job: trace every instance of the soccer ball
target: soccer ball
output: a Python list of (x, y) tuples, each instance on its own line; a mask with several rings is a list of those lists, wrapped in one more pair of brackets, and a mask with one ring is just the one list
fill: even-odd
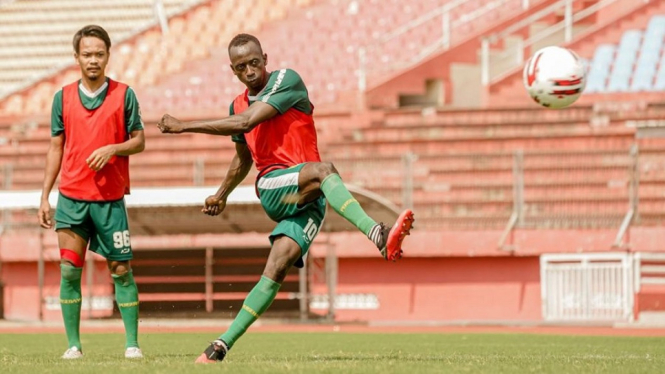
[(584, 90), (586, 82), (586, 74), (585, 67), (581, 59), (571, 49), (555, 46), (550, 46), (538, 50), (526, 63), (523, 70), (523, 83), (528, 93), (535, 102), (546, 108), (558, 109), (567, 107), (576, 101)]

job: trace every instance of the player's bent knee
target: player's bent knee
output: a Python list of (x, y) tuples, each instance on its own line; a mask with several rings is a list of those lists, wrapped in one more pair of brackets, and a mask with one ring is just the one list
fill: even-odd
[(117, 276), (123, 276), (129, 273), (130, 267), (129, 262), (127, 261), (108, 261), (108, 267), (111, 273)]
[(69, 249), (61, 248), (60, 253), (61, 262), (68, 263), (75, 267), (80, 268), (84, 266), (85, 259), (85, 255), (81, 256), (73, 250)]
[(266, 267), (263, 275), (273, 280), (278, 281), (285, 278), (292, 265), (292, 261), (285, 259), (277, 260), (270, 263)]

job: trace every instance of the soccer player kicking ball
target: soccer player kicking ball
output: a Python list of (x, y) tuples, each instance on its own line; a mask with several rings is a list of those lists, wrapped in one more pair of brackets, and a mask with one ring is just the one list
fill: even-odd
[(41, 227), (52, 228), (51, 209), (48, 198), (58, 174), (61, 170), (58, 202), (54, 218), (61, 258), (60, 302), (69, 347), (61, 358), (77, 359), (83, 356), (79, 332), (81, 305), (81, 274), (87, 247), (106, 258), (115, 286), (115, 297), (121, 313), (126, 333), (125, 358), (143, 358), (137, 341), (138, 319), (138, 292), (129, 263), (132, 255), (124, 197), (129, 191), (129, 173), (128, 156), (144, 151), (144, 132), (138, 103), (132, 88), (105, 77), (105, 69), (109, 59), (110, 38), (104, 29), (94, 24), (80, 29), (73, 37), (74, 56), (81, 70), (81, 79), (64, 87), (55, 94), (52, 107), (50, 148), (47, 153), (45, 175), (38, 217)]
[(247, 90), (236, 98), (230, 106), (230, 116), (220, 120), (193, 122), (182, 122), (165, 114), (157, 126), (164, 133), (191, 132), (231, 136), (236, 145), (236, 152), (226, 176), (216, 194), (208, 197), (202, 210), (205, 214), (216, 216), (224, 210), (229, 193), (245, 178), (254, 161), (259, 172), (256, 183), (257, 194), (267, 215), (278, 223), (269, 238), (272, 246), (263, 276), (246, 298), (242, 307), (229, 329), (209, 346), (195, 362), (204, 363), (221, 361), (247, 329), (272, 303), (285, 277), (292, 266), (304, 267), (303, 260), (324, 219), (326, 200), (335, 211), (352, 223), (376, 245), (385, 259), (395, 261), (401, 257), (403, 239), (409, 234), (414, 217), (410, 210), (404, 211), (392, 227), (376, 222), (368, 216), (346, 188), (332, 163), (321, 162), (317, 146), (317, 137), (312, 115), (313, 109), (304, 83), (296, 72), (287, 68), (267, 73), (267, 55), (263, 53), (259, 40), (252, 35), (240, 34), (231, 40), (228, 49), (232, 70), (241, 82), (247, 86)]

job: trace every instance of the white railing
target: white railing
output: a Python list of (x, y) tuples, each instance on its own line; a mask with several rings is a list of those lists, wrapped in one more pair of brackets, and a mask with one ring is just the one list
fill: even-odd
[(627, 244), (623, 242), (626, 235), (638, 212), (639, 190), (639, 153), (638, 146), (635, 144), (631, 147), (630, 152), (631, 164), (629, 172), (629, 204), (628, 209), (617, 234), (613, 246), (615, 248), (620, 248), (627, 247)]
[(634, 291), (632, 255), (627, 253), (587, 253), (585, 254), (550, 254), (542, 255), (540, 260), (542, 309), (544, 321), (587, 321), (592, 322), (633, 321)]
[(155, 17), (155, 21), (159, 24), (163, 35), (167, 35), (169, 33), (168, 18), (164, 5), (162, 0), (153, 0), (153, 9)]
[(362, 92), (366, 91), (368, 78), (367, 56), (369, 52), (380, 50), (388, 43), (392, 42), (399, 37), (416, 28), (421, 27), (440, 16), (442, 36), (428, 45), (422, 47), (420, 52), (414, 57), (406, 61), (399, 61), (390, 65), (381, 72), (398, 69), (400, 67), (410, 66), (422, 60), (436, 51), (449, 49), (455, 40), (453, 33), (455, 29), (460, 27), (494, 11), (499, 7), (515, 1), (520, 1), (522, 8), (527, 9), (530, 5), (529, 0), (496, 0), (488, 1), (477, 9), (451, 21), (451, 12), (473, 0), (454, 0), (420, 17), (414, 19), (396, 28), (369, 44), (358, 49), (359, 70), (358, 75), (358, 90)]
[[(525, 52), (531, 47), (560, 31), (564, 30), (563, 41), (568, 44), (574, 37), (574, 25), (580, 21), (619, 1), (629, 1), (627, 0), (602, 0), (573, 14), (573, 4), (575, 0), (561, 0), (546, 7), (530, 16), (498, 33), (485, 36), (481, 38), (481, 82), (483, 86), (488, 86), (494, 81), (501, 79), (504, 74), (523, 64)], [(540, 20), (544, 17), (564, 9), (564, 19), (539, 32), (525, 40), (517, 42), (514, 48), (509, 48), (497, 55), (498, 60), (508, 61), (513, 60), (514, 62), (501, 72), (492, 74), (490, 70), (492, 63), (490, 53), (491, 44), (495, 43)]]
[(524, 222), (524, 215), (522, 214), (524, 207), (524, 154), (523, 150), (518, 150), (514, 152), (513, 159), (513, 210), (506, 226), (499, 240), (498, 248), (502, 250), (513, 250), (515, 249), (513, 245), (507, 244), (508, 238), (518, 224)]

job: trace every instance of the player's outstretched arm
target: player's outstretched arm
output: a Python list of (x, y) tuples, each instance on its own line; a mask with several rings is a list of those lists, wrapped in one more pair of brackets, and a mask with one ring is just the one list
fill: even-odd
[(143, 151), (145, 147), (145, 138), (143, 130), (135, 130), (130, 133), (131, 138), (122, 143), (116, 144), (110, 144), (97, 149), (85, 160), (91, 169), (97, 171), (102, 169), (109, 161), (114, 156), (127, 156), (138, 153)]
[(236, 154), (233, 159), (225, 177), (221, 185), (215, 194), (208, 197), (205, 201), (202, 212), (208, 215), (215, 216), (221, 213), (224, 209), (226, 205), (226, 201), (231, 192), (243, 181), (251, 169), (253, 162), (250, 151), (246, 144), (242, 143), (236, 143)]
[(48, 198), (61, 167), (61, 163), (63, 155), (64, 139), (64, 132), (59, 135), (51, 137), (51, 141), (47, 153), (46, 160), (46, 164), (44, 176), (40, 206), (38, 213), (39, 224), (44, 228), (52, 228), (51, 211), (51, 207)]
[(164, 115), (158, 124), (158, 127), (162, 133), (167, 133), (176, 134), (185, 132), (194, 133), (202, 133), (214, 135), (224, 135), (228, 136), (242, 134), (251, 131), (255, 126), (276, 116), (280, 113), (272, 106), (266, 103), (258, 101), (252, 104), (242, 113), (217, 120), (184, 122), (177, 119), (167, 114)]

